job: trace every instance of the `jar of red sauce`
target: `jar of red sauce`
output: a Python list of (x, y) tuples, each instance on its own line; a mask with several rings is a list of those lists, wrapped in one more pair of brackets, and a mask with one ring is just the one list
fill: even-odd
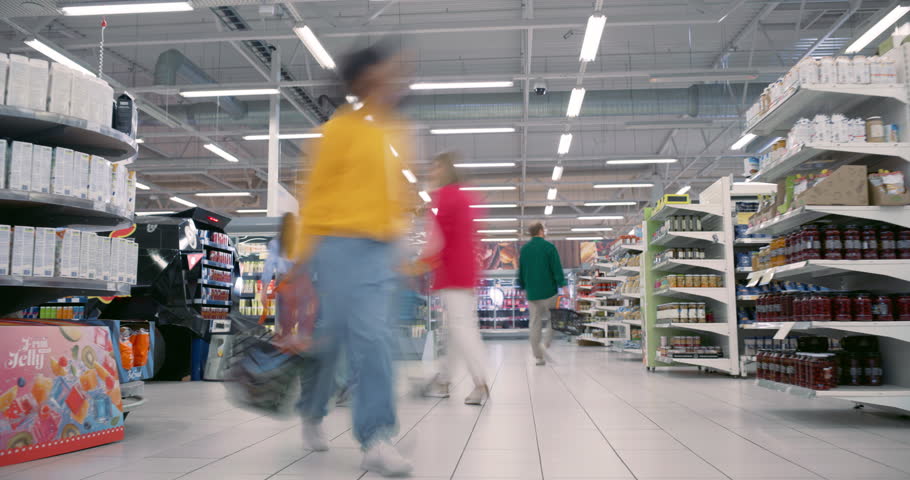
[(815, 293), (811, 295), (809, 316), (808, 320), (813, 321), (830, 321), (831, 317), (831, 298), (821, 293)]
[(863, 227), (862, 234), (862, 253), (863, 259), (878, 259), (879, 257), (878, 253), (879, 249), (878, 244), (878, 236), (875, 227), (871, 225), (867, 225)]
[(897, 245), (898, 257), (901, 259), (910, 259), (910, 230), (904, 229), (899, 232), (898, 236)]
[(873, 321), (872, 306), (872, 297), (868, 294), (862, 293), (856, 295), (853, 299), (853, 321)]
[(864, 374), (865, 384), (871, 386), (881, 386), (883, 373), (880, 353), (876, 352), (873, 352), (865, 354), (864, 365)]
[(879, 241), (880, 253), (879, 257), (882, 259), (897, 259), (897, 243), (895, 233), (889, 226), (882, 226), (879, 231)]
[(837, 225), (829, 225), (824, 228), (823, 236), (824, 258), (827, 260), (839, 260), (843, 259), (843, 243), (841, 231)]
[(817, 226), (809, 224), (802, 227), (802, 234), (801, 232), (803, 246), (802, 253), (802, 260), (816, 260), (821, 259), (821, 238)]
[(855, 225), (847, 225), (843, 232), (844, 256), (844, 260), (858, 260), (862, 259), (862, 236), (857, 226)]
[(781, 310), (779, 316), (782, 322), (790, 322), (794, 321), (794, 305), (793, 307), (794, 299), (793, 295), (786, 294), (781, 296)]
[(894, 315), (892, 299), (888, 296), (880, 295), (875, 298), (873, 305), (873, 315), (874, 321), (894, 321)]
[(849, 385), (858, 386), (863, 384), (863, 367), (862, 360), (859, 353), (849, 353), (847, 363), (849, 366), (847, 374), (849, 378)]
[(785, 243), (786, 244), (785, 251), (785, 259), (786, 264), (798, 262), (801, 255), (801, 244), (798, 233), (791, 233), (787, 235)]
[(765, 357), (765, 351), (760, 351), (755, 355), (756, 371), (756, 378), (761, 379), (765, 379), (765, 365), (764, 361)]
[(793, 317), (793, 321), (797, 322), (806, 321), (807, 311), (808, 296), (804, 295), (799, 295), (794, 298), (793, 308), (794, 312)]
[(852, 312), (852, 301), (849, 295), (845, 293), (840, 293), (835, 296), (832, 307), (833, 313), (833, 321), (853, 321)]
[(902, 294), (895, 297), (895, 302), (896, 306), (895, 308), (897, 315), (897, 321), (910, 321), (910, 294)]

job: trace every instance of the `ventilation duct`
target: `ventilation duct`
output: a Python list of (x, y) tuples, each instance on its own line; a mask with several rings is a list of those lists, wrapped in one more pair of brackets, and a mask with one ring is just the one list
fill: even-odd
[[(178, 85), (178, 76), (187, 80), (191, 83), (203, 85), (218, 84), (215, 80), (178, 50), (170, 49), (160, 54), (156, 63), (154, 74), (155, 85)], [(223, 97), (219, 99), (220, 109), (235, 119), (241, 119), (247, 115), (247, 105), (233, 97)], [(191, 121), (192, 116), (187, 116), (187, 120)]]

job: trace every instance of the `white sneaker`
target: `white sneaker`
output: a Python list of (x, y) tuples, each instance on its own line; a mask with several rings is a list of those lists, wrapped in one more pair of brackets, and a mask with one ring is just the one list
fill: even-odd
[(485, 400), (489, 397), (489, 390), (486, 384), (484, 384), (475, 387), (473, 391), (465, 398), (464, 403), (467, 405), (482, 405)]
[(409, 475), (413, 469), (412, 464), (399, 453), (395, 447), (386, 441), (382, 441), (377, 443), (366, 451), (361, 466), (362, 469), (380, 474), (385, 477), (399, 477)]
[(448, 398), (450, 395), (449, 391), (450, 387), (450, 383), (440, 380), (441, 376), (437, 374), (432, 380), (423, 387), (422, 394), (424, 397), (439, 398)]
[(538, 366), (542, 366), (546, 365), (546, 360), (541, 358), (536, 360), (536, 365)]
[(305, 448), (318, 452), (329, 451), (329, 445), (322, 427), (321, 421), (314, 421), (305, 419), (303, 423), (303, 439)]

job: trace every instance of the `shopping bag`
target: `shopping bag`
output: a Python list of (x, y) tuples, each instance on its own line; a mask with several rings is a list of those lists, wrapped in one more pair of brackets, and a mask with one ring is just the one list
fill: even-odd
[(276, 324), (279, 334), (275, 340), (278, 345), (292, 353), (305, 353), (312, 345), (312, 339), (315, 322), (318, 311), (318, 297), (312, 281), (311, 275), (306, 267), (297, 266), (280, 281), (276, 288), (276, 293), (279, 304), (276, 314)]
[(225, 378), (225, 384), (230, 402), (238, 407), (272, 416), (288, 416), (292, 413), (295, 400), (298, 394), (298, 377), (303, 364), (307, 360), (300, 355), (289, 353), (274, 342), (274, 334), (263, 329), (260, 333), (247, 332), (236, 335), (233, 355), (229, 358)]

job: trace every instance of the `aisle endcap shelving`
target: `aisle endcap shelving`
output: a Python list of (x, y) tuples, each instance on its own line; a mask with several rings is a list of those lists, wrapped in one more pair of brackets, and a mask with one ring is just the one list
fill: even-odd
[(22, 308), (39, 304), (66, 296), (95, 296), (104, 297), (129, 295), (131, 291), (131, 285), (126, 283), (92, 279), (57, 277), (44, 277), (13, 275), (0, 276), (0, 287), (14, 288), (16, 293), (8, 292), (3, 296), (0, 302), (0, 309), (4, 312), (13, 312)]
[(795, 209), (754, 226), (750, 227), (747, 231), (748, 234), (761, 234), (778, 235), (787, 233), (802, 225), (829, 215), (834, 215), (857, 218), (887, 223), (903, 227), (910, 228), (910, 208), (902, 206), (833, 206), (807, 205)]
[(690, 271), (697, 268), (704, 268), (720, 272), (726, 272), (727, 261), (723, 259), (669, 259), (653, 266), (652, 269), (669, 272), (683, 272)]
[(756, 385), (760, 387), (786, 393), (803, 398), (831, 398), (855, 402), (861, 404), (870, 404), (891, 407), (910, 411), (910, 388), (892, 385), (868, 386), (840, 386), (827, 390), (814, 390), (794, 385), (786, 384), (764, 379), (756, 379)]
[(826, 329), (892, 338), (910, 343), (910, 322), (890, 321), (852, 322), (821, 321), (823, 322), (760, 322), (741, 324), (740, 328), (746, 330), (778, 330), (785, 328), (795, 331), (805, 331)]
[(901, 259), (899, 260), (809, 260), (752, 272), (748, 275), (751, 281), (761, 277), (760, 284), (767, 284), (772, 278), (777, 279), (799, 277), (807, 277), (807, 281), (817, 280), (821, 277), (851, 273), (860, 273), (878, 275), (906, 281), (910, 280), (907, 274), (910, 269), (910, 260)]
[(681, 216), (702, 215), (712, 215), (719, 216), (723, 213), (721, 206), (716, 204), (667, 204), (662, 208), (653, 214), (650, 220), (661, 221), (666, 220), (669, 216), (683, 215)]
[(689, 323), (667, 322), (662, 322), (655, 325), (656, 328), (666, 329), (670, 329), (674, 328), (695, 330), (729, 336), (729, 326), (725, 323)]
[(803, 145), (775, 164), (757, 173), (750, 181), (755, 182), (773, 182), (785, 177), (802, 164), (819, 156), (831, 152), (837, 152), (858, 154), (862, 156), (871, 155), (900, 157), (910, 162), (910, 143), (884, 143), (862, 142), (850, 142), (848, 143), (812, 143)]
[(715, 231), (669, 231), (652, 241), (650, 245), (659, 246), (667, 246), (688, 247), (708, 243), (720, 244), (724, 242), (724, 236), (723, 232)]
[(727, 298), (727, 289), (723, 287), (708, 287), (704, 288), (666, 288), (654, 291), (654, 297), (661, 296), (683, 299), (700, 298), (708, 298), (723, 303), (728, 303)]

